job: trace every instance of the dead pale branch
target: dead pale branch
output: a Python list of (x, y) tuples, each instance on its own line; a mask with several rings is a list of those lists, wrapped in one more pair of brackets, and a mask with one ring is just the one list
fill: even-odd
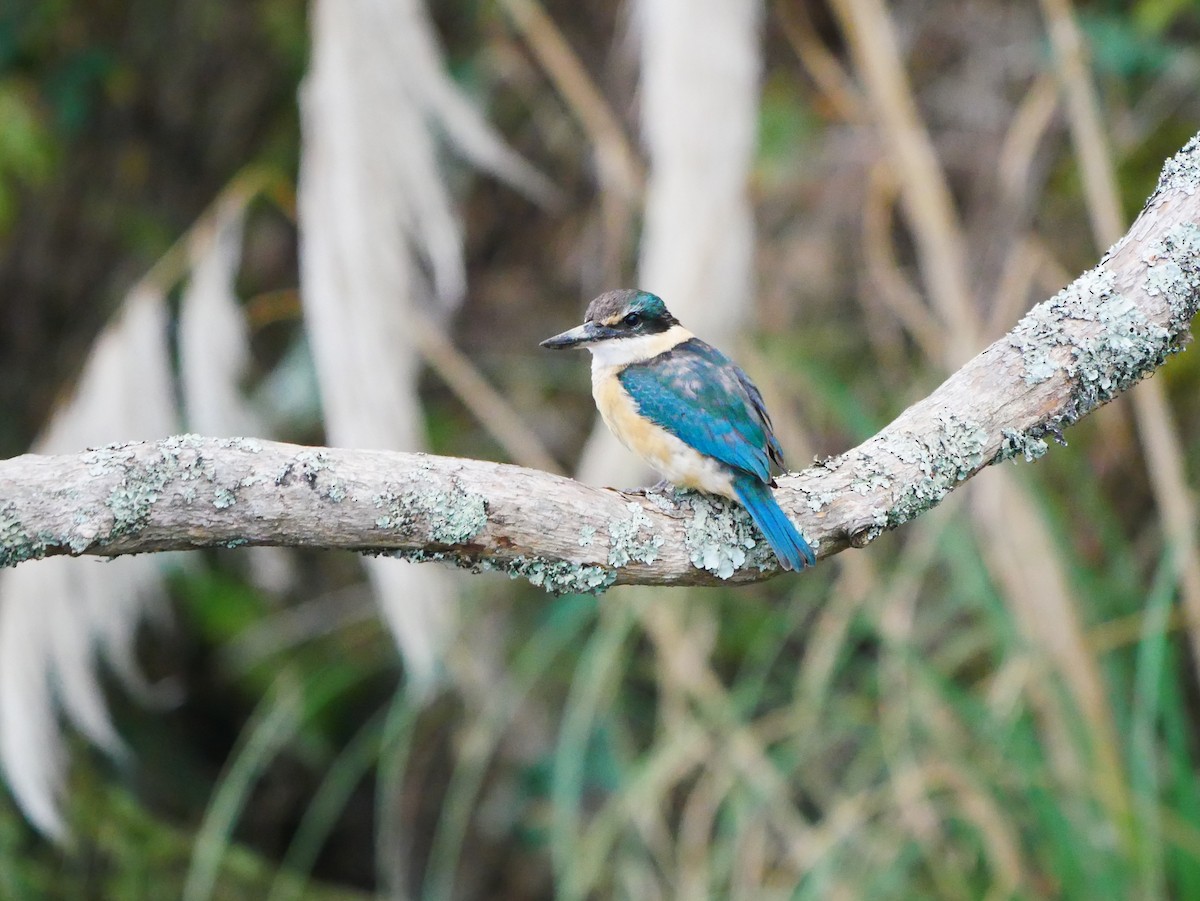
[[(304, 447), (260, 440), (183, 437), (127, 444), (61, 456), (26, 455), (0, 462), (0, 566), (56, 554), (110, 555), (219, 546), (272, 545), (351, 549), (509, 572), (556, 592), (599, 590), (617, 583), (688, 585), (754, 581), (777, 574), (773, 557), (742, 512), (720, 500), (694, 494), (634, 495), (591, 487), (541, 471), (482, 461), (403, 453)], [(926, 511), (986, 465), (1016, 457), (1032, 460), (1066, 427), (1148, 375), (1184, 344), (1200, 295), (1200, 136), (1167, 164), (1157, 189), (1129, 232), (1096, 267), (1030, 312), (1018, 325), (860, 447), (780, 480), (779, 499), (823, 557), (858, 546)]]

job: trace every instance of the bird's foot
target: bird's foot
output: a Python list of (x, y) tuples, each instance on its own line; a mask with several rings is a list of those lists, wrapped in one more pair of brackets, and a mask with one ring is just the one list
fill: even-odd
[(624, 489), (622, 493), (631, 495), (644, 497), (652, 493), (657, 494), (664, 494), (673, 489), (675, 485), (666, 479), (661, 479), (652, 486), (628, 489)]

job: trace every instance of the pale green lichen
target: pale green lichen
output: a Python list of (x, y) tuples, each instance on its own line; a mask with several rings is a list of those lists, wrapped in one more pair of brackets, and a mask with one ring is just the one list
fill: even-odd
[(988, 434), (977, 422), (951, 414), (942, 414), (937, 421), (940, 427), (927, 435), (905, 435), (895, 438), (887, 449), (901, 461), (916, 466), (922, 475), (904, 488), (890, 510), (876, 513), (876, 524), (880, 530), (900, 525), (936, 506), (959, 482), (969, 477), (983, 466)]
[(376, 507), (386, 512), (375, 520), (380, 529), (409, 529), (419, 520), (424, 520), (429, 526), (428, 539), (435, 544), (452, 545), (465, 543), (478, 534), (487, 524), (487, 504), (484, 495), (468, 491), (455, 480), (448, 491), (425, 486), (400, 490), (390, 490), (374, 497)]
[[(642, 507), (637, 502), (629, 502), (626, 506), (630, 516), (610, 522), (608, 528), (610, 543), (608, 558), (609, 566), (620, 567), (632, 562), (652, 563), (657, 559), (659, 550), (664, 543), (664, 538), (659, 534), (650, 531), (652, 524)], [(639, 534), (645, 529), (648, 533), (647, 537), (639, 538)]]
[(0, 505), (0, 567), (9, 567), (25, 561), (38, 558), (44, 555), (47, 545), (46, 536), (29, 534), (25, 529), (15, 504), (8, 502)]
[(676, 504), (676, 498), (686, 496), (686, 489), (668, 488), (669, 494), (663, 494), (656, 490), (648, 490), (645, 495), (647, 501), (664, 513), (672, 513), (677, 509)]
[[(848, 487), (849, 490), (864, 496), (889, 488), (893, 479), (881, 469), (874, 465), (872, 461), (864, 458), (856, 469), (853, 478)], [(831, 502), (837, 496), (835, 492), (830, 492), (826, 503)], [(818, 508), (813, 508), (815, 513)]]
[(164, 455), (156, 459), (144, 462), (136, 459), (113, 463), (121, 467), (122, 476), (120, 481), (111, 491), (104, 501), (111, 514), (114, 520), (109, 533), (110, 538), (136, 533), (141, 530), (149, 519), (154, 504), (159, 500), (174, 474), (174, 461), (170, 456)]
[(73, 518), (73, 528), (67, 536), (66, 545), (74, 555), (82, 554), (92, 543), (95, 537), (94, 522), (98, 510), (90, 506), (85, 509), (78, 509)]
[(1177, 154), (1166, 162), (1160, 174), (1159, 180), (1155, 191), (1155, 195), (1168, 191), (1181, 191), (1189, 195), (1193, 194), (1200, 183), (1200, 134), (1192, 138)]
[(483, 495), (467, 491), (456, 483), (449, 492), (424, 492), (418, 495), (418, 504), (428, 504), (423, 507), (433, 519), (430, 537), (435, 542), (449, 544), (463, 543), (475, 536), (487, 525), (487, 504)]
[(1066, 335), (1065, 327), (1068, 322), (1096, 319), (1096, 310), (1111, 297), (1114, 289), (1114, 275), (1102, 264), (1085, 273), (1049, 300), (1037, 305), (1022, 319), (1008, 336), (1009, 343), (1020, 352), (1024, 367), (1024, 377), (1027, 384), (1035, 385), (1051, 377), (1063, 367), (1055, 351), (1061, 347), (1073, 347), (1073, 340)]
[(1024, 377), (1027, 384), (1032, 386), (1048, 380), (1058, 371), (1059, 367), (1051, 358), (1047, 351), (1047, 346), (1035, 344), (1027, 348), (1023, 354), (1024, 368)]
[(1103, 327), (1094, 337), (1077, 345), (1073, 354), (1073, 365), (1066, 369), (1083, 390), (1080, 405), (1087, 410), (1091, 410), (1132, 386), (1147, 373), (1158, 367), (1175, 348), (1170, 345), (1168, 329), (1149, 321), (1132, 300), (1120, 295), (1113, 295), (1097, 312), (1097, 319)]
[(329, 475), (321, 476), (326, 473), (335, 473), (336, 469), (323, 449), (301, 451), (292, 458), (275, 477), (275, 485), (281, 486), (296, 478), (300, 478), (311, 488), (319, 492), (321, 496), (336, 503), (349, 497), (346, 488), (336, 477)]
[(254, 438), (238, 437), (217, 440), (218, 445), (224, 447), (241, 450), (255, 454), (262, 453), (263, 447), (260, 441)]
[(722, 498), (696, 492), (689, 492), (683, 495), (682, 503), (691, 507), (692, 513), (686, 524), (684, 540), (691, 562), (696, 567), (713, 573), (722, 579), (729, 579), (739, 569), (748, 563), (764, 571), (772, 568), (774, 558), (765, 541), (761, 540), (755, 527), (744, 509)]
[[(181, 486), (177, 491), (186, 504), (194, 503), (200, 495), (198, 488), (202, 482), (206, 485), (214, 483), (216, 478), (214, 462), (201, 452), (201, 437), (193, 435), (180, 435), (164, 440), (161, 444), (167, 454), (171, 455), (175, 461), (175, 479)], [(180, 455), (184, 451), (194, 451), (189, 455)]]
[[(83, 460), (96, 477), (108, 477), (115, 469), (119, 474), (119, 480), (103, 502), (113, 520), (105, 535), (79, 531), (96, 517), (76, 518), (76, 528), (63, 542), (76, 554), (93, 545), (102, 546), (116, 538), (140, 531), (148, 521), (154, 506), (168, 490), (174, 490), (186, 505), (193, 503), (200, 497), (208, 496), (216, 509), (227, 509), (235, 504), (237, 491), (242, 482), (225, 485), (217, 484), (215, 463), (203, 451), (210, 441), (194, 434), (181, 434), (161, 440), (154, 446), (155, 454), (143, 457), (146, 446), (139, 443), (117, 443), (87, 452)], [(216, 443), (221, 446), (234, 447), (254, 453), (261, 452), (261, 445), (251, 439), (227, 439)], [(201, 485), (208, 486), (203, 494), (198, 490)]]
[[(149, 519), (153, 506), (170, 486), (176, 485), (179, 494), (186, 503), (194, 502), (198, 495), (196, 485), (202, 482), (211, 483), (215, 482), (215, 466), (202, 452), (206, 439), (189, 433), (165, 438), (156, 445), (157, 455), (144, 459), (139, 457), (137, 451), (145, 449), (143, 445), (132, 443), (117, 443), (89, 451), (84, 456), (84, 461), (93, 475), (106, 478), (115, 469), (121, 477), (104, 501), (113, 518), (112, 526), (104, 536), (72, 536), (68, 545), (77, 552), (90, 545), (95, 540), (102, 544), (117, 537), (139, 531)], [(232, 505), (237, 484), (228, 487), (216, 486), (212, 494), (214, 506), (221, 508)]]
[[(139, 532), (149, 520), (155, 505), (172, 485), (212, 478), (212, 466), (198, 451), (205, 440), (193, 435), (182, 435), (164, 439), (152, 448), (154, 453), (146, 454), (146, 446), (139, 442), (121, 442), (90, 450), (81, 455), (89, 473), (98, 479), (110, 479), (116, 474), (115, 483), (102, 502), (108, 516), (104, 517), (100, 508), (77, 509), (73, 517), (73, 524), (62, 535), (40, 534), (32, 539), (26, 536), (13, 547), (6, 540), (3, 560), (31, 559), (43, 555), (52, 546), (65, 548), (78, 555), (95, 546), (101, 547), (117, 538)], [(183, 493), (186, 500), (195, 498), (195, 488), (188, 483)], [(106, 518), (110, 519), (105, 528), (98, 528), (97, 523)]]
[(523, 555), (507, 560), (490, 558), (478, 560), (453, 554), (418, 550), (398, 550), (384, 554), (413, 562), (439, 562), (476, 572), (492, 571), (505, 573), (512, 579), (523, 578), (553, 595), (574, 594), (600, 594), (616, 582), (616, 572), (601, 566)]
[(375, 523), (378, 528), (386, 530), (402, 530), (411, 524), (413, 518), (402, 506), (399, 494), (390, 488), (384, 492), (374, 495), (373, 502), (375, 508), (386, 511), (376, 518)]
[(1002, 430), (1002, 441), (1001, 448), (992, 462), (1000, 462), (1021, 457), (1027, 462), (1032, 462), (1045, 454), (1048, 449), (1047, 442), (1034, 429), (1027, 432), (1007, 428)]
[(288, 466), (295, 466), (299, 467), (304, 478), (309, 482), (315, 481), (317, 475), (332, 467), (324, 450), (320, 449), (310, 449), (297, 452)]
[(579, 547), (589, 547), (593, 544), (596, 532), (595, 526), (586, 525), (580, 528), (580, 536), (578, 542)]
[[(183, 451), (194, 451), (198, 453), (209, 440), (194, 433), (182, 433), (177, 435), (170, 436), (158, 442), (159, 446), (165, 454), (173, 455)], [(219, 445), (232, 446), (232, 442), (239, 439), (230, 439), (226, 442), (218, 442)], [(132, 445), (117, 445), (120, 447)]]
[[(1021, 352), (1027, 384), (1036, 384), (1060, 369), (1077, 384), (1073, 407), (1055, 427), (1068, 424), (1127, 389), (1178, 349), (1171, 331), (1149, 320), (1132, 299), (1116, 290), (1115, 277), (1103, 263), (1082, 276), (1051, 299), (1035, 307), (1010, 334), (1009, 343)], [(1192, 295), (1185, 304), (1194, 309), (1194, 286), (1180, 290), (1178, 283), (1184, 272), (1179, 266), (1164, 270), (1156, 277), (1155, 290), (1173, 295)], [(1093, 330), (1081, 331), (1080, 322), (1095, 322)]]
[(825, 492), (815, 493), (808, 493), (806, 505), (811, 512), (817, 513), (824, 509), (838, 497), (838, 492), (830, 490)]
[(935, 459), (948, 469), (956, 482), (970, 477), (983, 466), (988, 433), (981, 425), (973, 420), (951, 413), (939, 416), (938, 421), (942, 428), (934, 434), (938, 444), (931, 445), (935, 453)]
[(1200, 292), (1200, 226), (1190, 221), (1176, 224), (1160, 241), (1150, 247), (1146, 258), (1147, 268), (1145, 287), (1146, 293), (1151, 296), (1166, 298), (1174, 320), (1173, 325), (1174, 331), (1183, 331), (1196, 311), (1197, 297)]
[[(1200, 226), (1186, 221), (1172, 227), (1164, 237), (1147, 248), (1144, 287), (1146, 295), (1165, 299), (1170, 316), (1166, 326), (1150, 320), (1132, 297), (1119, 291), (1114, 273), (1103, 263), (1081, 276), (1054, 297), (1034, 308), (1015, 328), (1007, 340), (1021, 355), (1026, 383), (1036, 385), (1060, 371), (1074, 382), (1073, 396), (1063, 412), (1027, 432), (1007, 431), (995, 462), (1021, 456), (1032, 461), (1046, 452), (1045, 434), (1061, 438), (1062, 429), (1129, 388), (1161, 365), (1169, 355), (1178, 352), (1200, 298)], [(1197, 142), (1194, 138), (1180, 155), (1166, 165), (1159, 190), (1186, 189), (1190, 194), (1197, 182)]]
[(533, 585), (555, 595), (584, 593), (598, 594), (615, 584), (617, 574), (612, 570), (599, 566), (533, 557), (520, 556), (488, 568), (495, 568), (505, 572), (512, 578), (525, 578)]

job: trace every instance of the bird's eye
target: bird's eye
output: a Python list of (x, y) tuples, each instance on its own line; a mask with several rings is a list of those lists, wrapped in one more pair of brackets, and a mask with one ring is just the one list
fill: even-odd
[(623, 318), (622, 322), (626, 327), (633, 328), (640, 324), (641, 318), (638, 313), (630, 313)]

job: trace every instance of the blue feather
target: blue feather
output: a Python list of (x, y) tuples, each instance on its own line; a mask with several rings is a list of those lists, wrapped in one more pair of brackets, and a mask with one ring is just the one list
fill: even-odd
[(733, 487), (739, 501), (745, 508), (774, 551), (782, 567), (786, 570), (800, 570), (815, 564), (815, 557), (811, 548), (775, 500), (768, 485), (751, 476), (745, 475), (735, 478)]
[(719, 351), (698, 339), (693, 338), (649, 361), (628, 366), (617, 377), (637, 406), (640, 414), (678, 437), (691, 447), (737, 471), (752, 473), (765, 482), (770, 481), (770, 462), (782, 465), (782, 457), (760, 394), (745, 373)]

